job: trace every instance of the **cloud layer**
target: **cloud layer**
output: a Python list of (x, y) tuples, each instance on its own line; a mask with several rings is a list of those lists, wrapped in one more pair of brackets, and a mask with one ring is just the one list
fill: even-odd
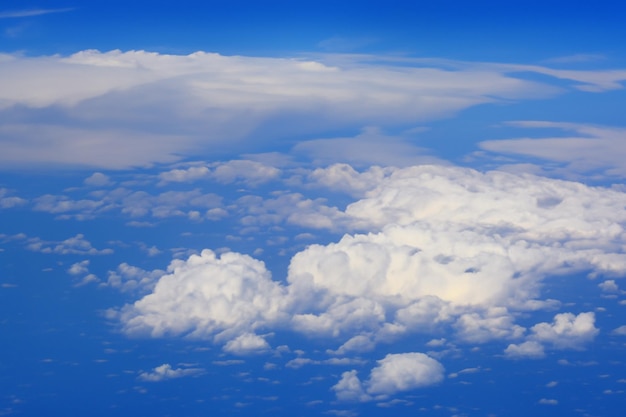
[[(359, 172), (345, 166), (334, 166), (310, 176), (320, 184), (344, 190), (346, 184), (359, 184), (361, 197), (346, 207), (340, 217), (334, 212), (325, 222), (347, 232), (338, 242), (311, 245), (292, 257), (286, 280), (274, 281), (263, 263), (248, 256), (231, 252), (218, 256), (209, 249), (186, 260), (175, 260), (156, 284), (152, 293), (118, 311), (124, 329), (128, 334), (179, 335), (211, 339), (233, 354), (270, 348), (264, 334), (277, 330), (289, 330), (315, 337), (332, 337), (340, 343), (328, 352), (341, 355), (363, 351), (408, 333), (425, 332), (451, 327), (459, 340), (474, 344), (495, 340), (513, 340), (505, 354), (512, 357), (542, 357), (544, 348), (581, 348), (597, 335), (593, 313), (558, 313), (553, 323), (540, 323), (528, 329), (515, 323), (517, 312), (558, 307), (558, 300), (545, 300), (541, 293), (541, 283), (555, 275), (582, 273), (611, 276), (622, 274), (626, 268), (625, 243), (626, 195), (616, 190), (588, 187), (578, 183), (494, 171), (485, 173), (457, 167), (427, 166)], [(284, 210), (300, 211), (298, 205), (286, 205)]]
[[(85, 166), (117, 169), (178, 160), (183, 155), (257, 149), (268, 149), (293, 135), (312, 139), (341, 128), (361, 129), (367, 126), (404, 126), (449, 116), (469, 107), (487, 103), (553, 96), (563, 89), (517, 77), (520, 72), (540, 73), (549, 77), (578, 81), (593, 91), (620, 88), (623, 72), (559, 71), (537, 66), (519, 66), (454, 62), (439, 60), (398, 60), (369, 56), (329, 56), (313, 59), (258, 58), (199, 52), (188, 55), (168, 55), (143, 51), (108, 51), (85, 50), (69, 56), (38, 56), (1, 55), (0, 75), (0, 161), (5, 168), (32, 164)], [(404, 140), (393, 140), (390, 147), (380, 148), (380, 138), (367, 134), (359, 138), (309, 141), (297, 149), (317, 160), (329, 159), (329, 146), (339, 147), (341, 155), (356, 163), (372, 162), (372, 152), (376, 152), (376, 163), (398, 162), (406, 166), (409, 155), (419, 157), (421, 150)], [(356, 140), (364, 143), (368, 152), (345, 154), (345, 148)]]

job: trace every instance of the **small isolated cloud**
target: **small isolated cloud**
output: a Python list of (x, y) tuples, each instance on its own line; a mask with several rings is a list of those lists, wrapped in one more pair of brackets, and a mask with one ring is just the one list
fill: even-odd
[(544, 405), (558, 405), (558, 400), (554, 399), (551, 399), (541, 398), (538, 403)]
[(86, 185), (95, 187), (99, 187), (106, 186), (114, 184), (108, 176), (99, 172), (97, 172), (86, 178), (83, 182)]
[(168, 364), (163, 364), (163, 365), (156, 367), (150, 372), (141, 372), (138, 377), (140, 380), (148, 382), (156, 382), (190, 376), (196, 376), (204, 373), (204, 370), (200, 368), (172, 368), (172, 366)]
[(72, 275), (80, 275), (88, 273), (88, 267), (90, 262), (89, 260), (85, 260), (80, 262), (72, 264), (70, 268), (68, 269), (68, 273)]
[(619, 288), (615, 281), (616, 280), (607, 280), (597, 285), (604, 292), (614, 293), (619, 292)]
[(545, 353), (543, 345), (535, 341), (527, 341), (520, 344), (511, 344), (506, 348), (504, 352), (506, 357), (510, 359), (539, 359), (545, 357)]
[(245, 333), (229, 341), (224, 345), (223, 350), (228, 353), (239, 355), (245, 355), (261, 353), (268, 351), (271, 347), (263, 337), (249, 333)]
[(540, 323), (535, 325), (531, 328), (532, 334), (530, 338), (536, 341), (550, 344), (557, 349), (567, 349), (565, 348), (579, 349), (596, 337), (600, 330), (595, 327), (595, 315), (592, 311), (575, 315), (571, 313), (563, 313), (555, 315), (553, 323)]
[(295, 153), (303, 155), (313, 160), (316, 165), (325, 165), (331, 163), (348, 163), (353, 166), (368, 166), (376, 165), (401, 167), (429, 163), (444, 163), (443, 161), (428, 155), (428, 151), (417, 146), (409, 138), (386, 135), (377, 128), (370, 127), (365, 129), (359, 134), (353, 137), (332, 138), (303, 141), (297, 144), (293, 149)]
[(626, 336), (626, 325), (622, 325), (612, 331), (612, 334), (622, 336)]
[(5, 209), (25, 205), (28, 201), (19, 197), (9, 195), (10, 193), (8, 189), (4, 188), (0, 188), (0, 209)]
[(389, 354), (383, 359), (378, 361), (378, 366), (371, 370), (369, 379), (364, 382), (360, 381), (355, 370), (343, 373), (341, 379), (333, 388), (338, 399), (344, 401), (368, 401), (374, 399), (384, 399), (399, 392), (411, 391), (426, 386), (437, 384), (444, 379), (444, 368), (438, 361), (422, 353), (405, 353), (401, 354)]

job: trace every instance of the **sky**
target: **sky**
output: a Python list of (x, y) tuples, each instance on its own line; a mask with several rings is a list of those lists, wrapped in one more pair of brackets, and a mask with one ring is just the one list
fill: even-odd
[(152, 1), (3, 1), (0, 10), (0, 415), (199, 416), (211, 415), (350, 416), (416, 415), (421, 416), (622, 416), (626, 400), (626, 283), (626, 125), (623, 118), (626, 101), (626, 7), (610, 2), (430, 2)]

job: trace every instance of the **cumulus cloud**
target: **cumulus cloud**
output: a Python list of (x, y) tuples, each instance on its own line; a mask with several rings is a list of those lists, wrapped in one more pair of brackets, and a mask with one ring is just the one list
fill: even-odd
[(444, 378), (444, 368), (438, 361), (422, 353), (412, 353), (390, 354), (378, 361), (378, 365), (372, 369), (368, 380), (361, 382), (355, 370), (342, 373), (341, 379), (333, 388), (338, 399), (344, 401), (366, 401), (374, 399), (383, 399), (400, 392), (411, 391), (423, 387), (440, 383)]
[(204, 370), (200, 368), (174, 368), (169, 364), (164, 364), (154, 368), (151, 372), (141, 372), (138, 377), (140, 380), (148, 382), (157, 382), (189, 376), (196, 376), (204, 373)]
[[(419, 166), (396, 170), (359, 173), (344, 166), (332, 166), (327, 176), (322, 169), (315, 170), (315, 178), (340, 188), (352, 183), (361, 184), (364, 197), (346, 207), (342, 221), (349, 227), (371, 231), (366, 233), (347, 234), (338, 242), (325, 245), (312, 245), (294, 256), (290, 265), (288, 279), (293, 293), (316, 293), (323, 302), (318, 305), (319, 313), (308, 311), (293, 318), (299, 327), (311, 332), (326, 331), (330, 334), (349, 334), (346, 328), (359, 332), (397, 333), (431, 329), (439, 324), (453, 321), (460, 337), (472, 342), (506, 338), (515, 339), (523, 336), (525, 329), (515, 324), (511, 310), (544, 308), (556, 305), (556, 301), (540, 300), (540, 283), (549, 276), (592, 269), (600, 274), (617, 275), (626, 270), (626, 258), (622, 251), (625, 195), (615, 190), (587, 187), (579, 183), (560, 181), (529, 175), (518, 175), (495, 171), (484, 173), (455, 167)], [(388, 322), (390, 315), (396, 316), (392, 323)]]
[(543, 345), (535, 341), (527, 341), (520, 344), (511, 344), (506, 348), (504, 352), (506, 357), (512, 359), (537, 359), (545, 357), (545, 353)]
[(581, 348), (596, 337), (600, 330), (595, 327), (595, 315), (592, 311), (575, 315), (571, 313), (562, 313), (555, 316), (552, 323), (538, 323), (531, 328), (532, 333), (531, 338), (537, 341), (550, 344), (558, 349), (572, 348), (577, 349)]
[(59, 254), (66, 255), (70, 254), (89, 255), (103, 255), (112, 254), (113, 250), (109, 248), (101, 249), (94, 248), (91, 243), (87, 240), (83, 234), (79, 234), (62, 241), (45, 241), (38, 237), (32, 238), (28, 238), (26, 248), (32, 251), (50, 254)]
[(206, 338), (221, 342), (229, 342), (227, 350), (234, 352), (254, 348), (266, 347), (265, 340), (255, 335), (254, 330), (269, 326), (284, 314), (284, 289), (271, 278), (263, 263), (248, 256), (229, 252), (218, 256), (210, 250), (205, 250), (199, 255), (193, 255), (187, 260), (176, 260), (171, 263), (166, 274), (158, 280), (152, 292), (133, 304), (127, 305), (116, 313), (123, 324), (124, 332), (133, 335), (149, 334), (154, 337), (169, 335), (181, 335), (198, 338)]
[(195, 165), (187, 168), (178, 168), (163, 172), (159, 176), (162, 185), (169, 182), (190, 182), (202, 179), (211, 179), (226, 184), (238, 181), (242, 181), (250, 185), (257, 185), (275, 179), (280, 175), (281, 171), (275, 167), (264, 164), (260, 162), (249, 160), (232, 160), (225, 162), (217, 162), (199, 166)]
[[(118, 169), (179, 160), (184, 155), (240, 150), (248, 141), (278, 141), (293, 135), (319, 135), (345, 128), (359, 129), (364, 126), (394, 126), (446, 117), (473, 106), (501, 101), (553, 96), (564, 90), (519, 77), (519, 71), (544, 74), (550, 77), (580, 81), (588, 89), (609, 89), (619, 87), (620, 73), (576, 72), (559, 71), (537, 66), (520, 67), (459, 63), (451, 70), (451, 63), (437, 60), (405, 60), (401, 62), (372, 56), (327, 56), (317, 60), (231, 56), (200, 52), (183, 56), (137, 51), (108, 51), (84, 50), (70, 56), (37, 56), (4, 55), (0, 79), (0, 114), (20, 107), (23, 122), (5, 123), (0, 129), (0, 161), (4, 169), (25, 164), (70, 165)], [(374, 141), (364, 141), (365, 148), (378, 153), (378, 162), (390, 162), (421, 152), (401, 139), (384, 150)], [(327, 159), (328, 142), (311, 142), (300, 150)], [(38, 110), (52, 108), (62, 116), (53, 124)], [(372, 160), (365, 153), (358, 153), (353, 162)], [(344, 150), (349, 142), (339, 140), (334, 142)], [(340, 159), (351, 158), (342, 151)]]
[[(336, 243), (312, 244), (292, 257), (285, 281), (273, 281), (262, 263), (248, 256), (231, 252), (218, 258), (211, 250), (185, 261), (174, 261), (165, 276), (159, 278), (152, 293), (119, 311), (124, 330), (131, 334), (187, 334), (226, 343), (245, 334), (255, 335), (257, 329), (289, 328), (312, 337), (331, 337), (339, 345), (327, 347), (330, 354), (344, 354), (370, 350), (378, 344), (392, 341), (410, 332), (434, 332), (452, 327), (458, 339), (472, 344), (494, 340), (508, 340), (507, 357), (540, 356), (539, 344), (554, 348), (580, 347), (596, 335), (593, 313), (556, 315), (554, 323), (540, 323), (528, 330), (516, 323), (517, 312), (557, 307), (558, 300), (545, 300), (541, 293), (541, 285), (552, 276), (592, 271), (594, 275), (617, 276), (626, 272), (626, 257), (623, 253), (626, 195), (618, 190), (585, 186), (579, 183), (495, 171), (483, 173), (469, 169), (445, 166), (423, 166), (357, 171), (344, 164), (314, 171), (310, 179), (338, 190), (357, 183), (359, 197), (342, 211), (292, 193), (269, 199), (246, 197), (238, 204), (249, 210), (241, 222), (251, 226), (290, 223), (348, 231)], [(316, 221), (302, 221), (310, 214)], [(299, 219), (291, 214), (301, 210)]]
[(604, 292), (614, 293), (619, 292), (619, 287), (616, 283), (615, 280), (607, 280), (597, 285)]
[(144, 191), (134, 191), (128, 188), (122, 187), (109, 190), (101, 190), (91, 193), (89, 198), (73, 199), (65, 195), (57, 195), (47, 194), (34, 199), (34, 210), (57, 214), (60, 219), (72, 219), (82, 220), (91, 219), (105, 212), (114, 211), (119, 211), (124, 215), (132, 217), (140, 217), (149, 216), (159, 219), (170, 217), (187, 217), (195, 221), (195, 216), (200, 217), (200, 210), (206, 211), (206, 218), (219, 218), (222, 211), (222, 197), (212, 193), (206, 193), (199, 189), (195, 189), (187, 191), (167, 191), (155, 194)]
[(166, 273), (164, 270), (157, 269), (150, 271), (125, 263), (121, 263), (115, 271), (109, 271), (108, 274), (107, 281), (101, 285), (112, 287), (124, 292), (134, 291), (145, 292), (152, 290), (157, 281)]
[(255, 334), (248, 333), (244, 333), (229, 341), (224, 345), (223, 349), (225, 352), (242, 355), (265, 352), (270, 349), (269, 343), (262, 337)]

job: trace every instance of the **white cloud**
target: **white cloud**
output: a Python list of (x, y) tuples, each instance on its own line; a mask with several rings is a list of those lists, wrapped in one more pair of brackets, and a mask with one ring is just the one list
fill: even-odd
[[(240, 149), (249, 141), (279, 141), (294, 135), (318, 136), (342, 128), (358, 129), (364, 126), (395, 126), (446, 117), (473, 106), (492, 102), (548, 97), (564, 90), (518, 77), (520, 71), (544, 74), (550, 77), (579, 81), (583, 90), (602, 90), (618, 88), (623, 75), (620, 71), (595, 72), (555, 70), (546, 67), (456, 63), (457, 68), (450, 70), (451, 61), (407, 60), (396, 62), (390, 57), (327, 56), (317, 60), (231, 56), (200, 52), (184, 56), (137, 51), (100, 51), (86, 50), (67, 57), (5, 55), (0, 73), (0, 112), (20, 105), (27, 122), (2, 125), (0, 129), (0, 162), (5, 169), (26, 164), (67, 165), (120, 169), (178, 160), (185, 155)], [(385, 148), (372, 141), (366, 142), (367, 148), (378, 153), (379, 162), (403, 159), (399, 153), (419, 154), (419, 150), (404, 141), (395, 141)], [(311, 142), (307, 145), (316, 156), (328, 158), (327, 142)], [(52, 108), (63, 116), (53, 123), (42, 117), (37, 109)], [(372, 158), (361, 153), (353, 158), (362, 162)], [(338, 141), (343, 148), (352, 142)], [(341, 160), (351, 156), (342, 151)]]
[(83, 181), (85, 185), (97, 187), (107, 186), (113, 184), (109, 177), (109, 176), (99, 172), (95, 172), (95, 173), (88, 177)]
[(70, 268), (68, 269), (68, 273), (72, 275), (80, 275), (88, 273), (88, 266), (90, 262), (89, 260), (86, 260), (72, 264)]
[(224, 345), (223, 350), (226, 352), (238, 355), (245, 355), (265, 352), (270, 349), (270, 346), (264, 338), (255, 334), (248, 333), (244, 333), (234, 339), (230, 340)]
[(546, 405), (558, 405), (558, 400), (554, 399), (549, 399), (543, 398), (539, 400), (539, 404)]
[(312, 159), (316, 165), (324, 165), (335, 162), (344, 162), (354, 166), (369, 166), (373, 165), (394, 166), (409, 166), (424, 163), (444, 163), (443, 161), (428, 155), (428, 151), (413, 144), (409, 138), (391, 136), (383, 134), (379, 129), (370, 127), (365, 129), (355, 137), (347, 137), (309, 140), (298, 143), (292, 150), (296, 153), (305, 155)]
[(339, 382), (331, 388), (335, 391), (337, 399), (341, 401), (368, 401), (372, 398), (365, 393), (361, 382), (357, 375), (357, 370), (351, 370), (343, 373)]
[(604, 292), (614, 293), (619, 291), (619, 287), (618, 286), (614, 280), (607, 280), (597, 285)]
[(74, 218), (80, 220), (91, 219), (102, 213), (114, 210), (120, 210), (122, 214), (132, 217), (139, 217), (150, 216), (155, 218), (180, 217), (193, 217), (193, 213), (203, 210), (207, 210), (207, 218), (218, 218), (221, 212), (222, 197), (212, 193), (206, 193), (199, 189), (195, 189), (187, 191), (167, 191), (157, 194), (151, 194), (145, 191), (134, 191), (124, 187), (110, 190), (102, 190), (90, 193), (90, 198), (74, 200), (64, 195), (55, 195), (47, 194), (34, 199), (36, 211), (42, 211), (57, 214), (60, 219)]
[(612, 334), (616, 335), (625, 336), (626, 334), (626, 325), (622, 325), (612, 331)]
[(595, 315), (592, 311), (575, 315), (571, 313), (563, 313), (555, 315), (553, 323), (540, 323), (535, 325), (531, 328), (532, 334), (530, 339), (550, 344), (559, 349), (571, 348), (576, 349), (582, 348), (585, 344), (593, 340), (600, 331), (595, 326)]
[(83, 234), (78, 234), (63, 241), (45, 241), (38, 237), (32, 238), (28, 238), (26, 248), (33, 251), (50, 254), (60, 254), (65, 255), (69, 254), (92, 255), (103, 255), (112, 254), (113, 250), (109, 248), (99, 250), (99, 249), (94, 248), (90, 242), (86, 240)]
[(11, 208), (27, 204), (27, 200), (19, 197), (13, 196), (9, 196), (10, 193), (8, 189), (4, 188), (0, 188), (0, 209)]
[(378, 366), (372, 369), (368, 380), (362, 383), (358, 377), (356, 371), (343, 372), (341, 379), (333, 388), (338, 399), (344, 401), (367, 401), (373, 399), (383, 399), (400, 392), (410, 391), (423, 387), (440, 383), (444, 378), (444, 368), (438, 361), (422, 353), (404, 353), (400, 354), (389, 354), (383, 359), (378, 361)]
[(539, 359), (545, 357), (545, 353), (543, 345), (535, 341), (527, 341), (520, 344), (511, 344), (506, 348), (504, 352), (506, 357), (510, 359)]
[(213, 163), (200, 166), (194, 166), (184, 169), (178, 168), (158, 174), (162, 184), (170, 182), (190, 182), (202, 179), (210, 179), (227, 184), (238, 181), (242, 181), (250, 185), (256, 185), (273, 180), (280, 176), (281, 171), (275, 167), (264, 164), (260, 162), (249, 160), (230, 160), (232, 161)]
[(557, 129), (564, 132), (574, 132), (568, 136), (559, 135), (536, 138), (525, 137), (509, 139), (492, 140), (480, 142), (479, 147), (488, 151), (506, 154), (540, 158), (561, 164), (562, 168), (552, 169), (565, 175), (591, 173), (599, 169), (603, 171), (605, 175), (622, 177), (626, 175), (626, 146), (623, 139), (626, 134), (626, 129), (617, 127), (609, 127), (570, 123), (538, 121), (520, 121), (507, 123), (513, 126), (523, 128)]
[(496, 308), (494, 307), (481, 314), (475, 312), (462, 314), (457, 320), (455, 324), (459, 337), (468, 342), (483, 343), (495, 339), (515, 339), (523, 336), (525, 330), (523, 327), (514, 324), (514, 319), (505, 308), (500, 307)]
[(199, 368), (174, 368), (169, 364), (164, 364), (154, 368), (151, 372), (141, 372), (138, 377), (140, 380), (148, 382), (157, 382), (165, 380), (174, 379), (189, 376), (196, 376), (204, 373), (204, 370)]
[(116, 271), (109, 271), (106, 283), (101, 284), (104, 286), (109, 286), (118, 289), (123, 292), (134, 291), (144, 292), (152, 290), (157, 282), (166, 272), (159, 269), (148, 271), (138, 267), (130, 265), (126, 263), (123, 263), (118, 266)]
[(210, 250), (205, 250), (199, 255), (193, 255), (187, 260), (174, 260), (168, 268), (168, 274), (161, 277), (156, 284), (152, 293), (147, 295), (133, 304), (127, 305), (116, 313), (121, 321), (125, 332), (129, 334), (148, 334), (154, 337), (169, 335), (185, 335), (191, 337), (212, 339), (220, 343), (234, 341), (229, 346), (233, 351), (251, 346), (259, 347), (263, 339), (254, 337), (254, 330), (265, 327), (278, 320), (284, 313), (284, 289), (277, 283), (272, 280), (263, 263), (248, 256), (229, 252), (218, 256)]
[(58, 8), (54, 9), (31, 9), (10, 11), (0, 12), (0, 19), (16, 18), (31, 17), (44, 15), (48, 14), (69, 12), (74, 10), (74, 8)]
[(339, 241), (325, 245), (312, 244), (292, 257), (285, 282), (273, 281), (262, 263), (246, 255), (227, 253), (218, 259), (211, 250), (185, 261), (174, 261), (151, 294), (121, 310), (120, 318), (126, 332), (155, 335), (188, 335), (226, 343), (242, 335), (288, 328), (315, 338), (331, 337), (336, 346), (327, 346), (327, 352), (340, 354), (368, 350), (380, 343), (387, 343), (411, 332), (429, 333), (453, 327), (457, 338), (474, 344), (492, 340), (512, 340), (507, 356), (532, 356), (541, 350), (531, 341), (554, 348), (578, 347), (594, 338), (596, 332), (592, 312), (577, 316), (557, 315), (554, 323), (540, 323), (528, 331), (514, 322), (518, 312), (555, 307), (559, 301), (542, 298), (541, 285), (552, 276), (585, 272), (616, 276), (626, 272), (623, 226), (626, 222), (626, 195), (618, 190), (585, 186), (579, 183), (495, 171), (484, 173), (458, 167), (418, 166), (401, 169), (373, 168), (361, 174), (345, 164), (314, 171), (314, 181), (340, 190), (357, 183), (359, 197), (342, 211), (298, 194), (283, 194), (268, 200), (253, 196), (240, 199), (244, 226), (261, 226), (287, 223), (349, 231)]

